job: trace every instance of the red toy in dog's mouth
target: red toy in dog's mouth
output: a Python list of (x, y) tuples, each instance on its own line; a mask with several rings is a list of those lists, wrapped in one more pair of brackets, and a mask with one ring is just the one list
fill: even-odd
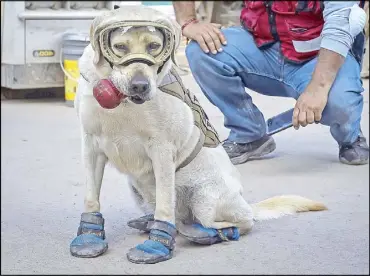
[(95, 98), (102, 107), (107, 109), (111, 109), (115, 108), (120, 104), (122, 99), (126, 98), (127, 96), (120, 92), (110, 80), (106, 79), (101, 79), (93, 89), (93, 94)]
[(145, 99), (144, 99), (138, 95), (132, 96), (128, 96), (119, 91), (111, 81), (107, 79), (101, 79), (93, 89), (93, 94), (96, 100), (97, 100), (101, 107), (108, 109), (113, 109), (117, 107), (121, 102), (123, 99), (128, 98), (134, 103), (137, 104), (141, 104), (145, 102)]

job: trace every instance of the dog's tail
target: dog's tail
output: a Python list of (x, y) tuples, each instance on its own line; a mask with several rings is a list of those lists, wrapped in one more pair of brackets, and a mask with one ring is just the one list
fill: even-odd
[(299, 212), (318, 211), (327, 210), (327, 207), (323, 204), (300, 196), (294, 195), (284, 195), (280, 196), (275, 196), (251, 205), (253, 212), (255, 221), (265, 220), (278, 218), (287, 215), (291, 215)]

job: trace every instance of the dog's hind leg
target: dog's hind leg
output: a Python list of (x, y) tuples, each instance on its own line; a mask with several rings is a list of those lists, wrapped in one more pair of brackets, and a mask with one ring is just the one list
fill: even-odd
[(82, 141), (83, 158), (86, 174), (86, 191), (84, 203), (85, 203), (85, 212), (81, 214), (81, 219), (76, 238), (70, 243), (70, 251), (73, 256), (87, 258), (96, 257), (104, 253), (108, 249), (108, 245), (105, 240), (104, 219), (100, 211), (100, 204), (99, 199), (104, 170), (107, 159), (106, 155), (99, 150), (96, 142), (92, 136), (86, 133), (83, 133)]
[(251, 207), (239, 193), (231, 199), (226, 201), (225, 200), (223, 205), (219, 206), (216, 217), (216, 221), (212, 222), (210, 227), (218, 229), (222, 229), (232, 227), (237, 227), (240, 236), (249, 232), (253, 228), (254, 224), (253, 211)]
[(222, 203), (215, 201), (212, 203), (206, 204), (204, 203), (195, 205), (193, 211), (194, 215), (199, 223), (195, 223), (191, 225), (182, 225), (179, 231), (182, 235), (191, 241), (202, 244), (208, 244), (208, 245), (225, 241), (234, 240), (238, 240), (240, 235), (246, 234), (254, 226), (252, 209), (248, 203), (243, 198), (239, 193), (237, 196), (229, 199), (226, 198), (222, 200)]

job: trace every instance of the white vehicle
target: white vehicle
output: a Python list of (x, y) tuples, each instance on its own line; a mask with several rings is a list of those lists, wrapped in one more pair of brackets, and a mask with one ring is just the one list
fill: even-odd
[[(173, 16), (174, 16), (172, 1), (46, 1), (1, 1), (1, 86), (12, 90), (60, 87), (65, 87), (65, 75), (61, 67), (62, 38), (65, 33), (88, 34), (91, 21), (102, 12), (113, 9), (115, 5), (147, 5)], [(201, 20), (209, 21), (207, 14), (212, 14), (212, 21), (217, 21), (219, 14), (224, 14), (227, 9), (230, 13), (230, 4), (235, 1), (221, 1), (221, 6), (212, 1), (206, 2), (196, 1), (198, 16)]]
[(1, 1), (1, 86), (12, 89), (24, 89), (37, 88), (60, 87), (64, 87), (64, 75), (60, 65), (60, 54), (63, 34), (67, 32), (74, 33), (83, 33), (88, 34), (91, 21), (102, 12), (113, 9), (114, 1), (68, 1)]

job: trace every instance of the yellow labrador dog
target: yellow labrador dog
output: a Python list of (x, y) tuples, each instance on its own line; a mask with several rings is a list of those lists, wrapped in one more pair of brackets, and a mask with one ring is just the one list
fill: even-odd
[(82, 151), (86, 174), (85, 210), (82, 214), (77, 236), (70, 245), (71, 255), (79, 257), (97, 257), (109, 248), (105, 238), (104, 219), (100, 211), (99, 197), (105, 165), (110, 162), (123, 174), (129, 177), (134, 197), (151, 209), (148, 215), (129, 222), (130, 226), (148, 232), (149, 239), (128, 251), (127, 258), (135, 263), (155, 263), (170, 259), (174, 251), (176, 234), (179, 233), (193, 242), (209, 245), (229, 240), (237, 240), (253, 227), (254, 221), (280, 217), (298, 212), (326, 210), (323, 204), (298, 196), (278, 196), (250, 205), (245, 201), (239, 172), (232, 164), (222, 146), (215, 131), (197, 100), (185, 87), (176, 71), (174, 55), (182, 36), (178, 24), (160, 12), (143, 6), (134, 6), (113, 10), (95, 19), (91, 27), (90, 42), (79, 62), (81, 76), (79, 80), (75, 104), (81, 127)]

